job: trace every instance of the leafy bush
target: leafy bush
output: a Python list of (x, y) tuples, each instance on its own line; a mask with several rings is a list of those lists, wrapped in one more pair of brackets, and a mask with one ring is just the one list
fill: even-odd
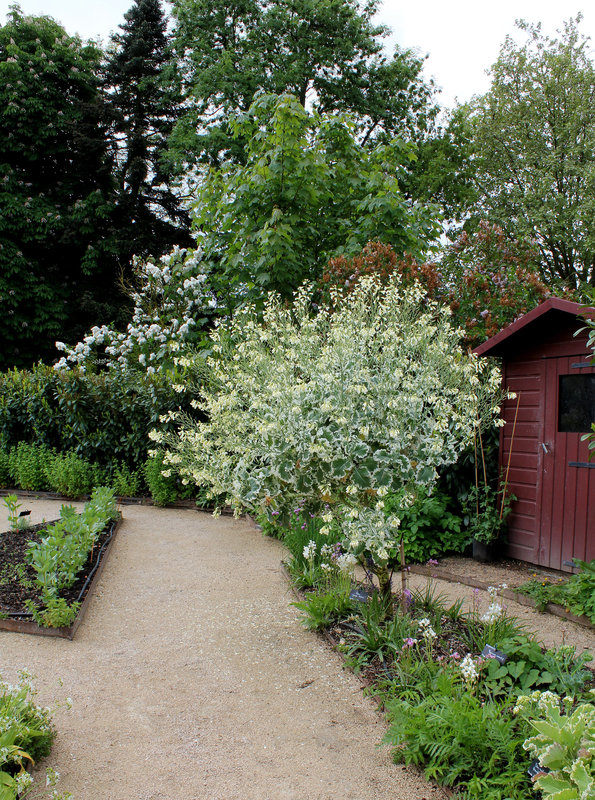
[(23, 489), (32, 491), (47, 490), (51, 488), (47, 476), (55, 455), (53, 451), (47, 447), (34, 445), (22, 442), (10, 450), (9, 463), (11, 476), (14, 480), (16, 485)]
[(180, 485), (179, 478), (175, 472), (173, 472), (171, 466), (164, 464), (164, 451), (156, 451), (155, 455), (147, 459), (144, 466), (145, 479), (154, 502), (158, 506), (165, 506), (178, 500), (180, 496)]
[(469, 535), (464, 527), (462, 517), (450, 510), (451, 500), (448, 495), (436, 489), (430, 495), (427, 489), (422, 489), (411, 507), (403, 509), (400, 495), (389, 495), (385, 501), (385, 511), (397, 514), (401, 519), (400, 531), (405, 543), (405, 557), (408, 562), (419, 563), (451, 553), (462, 553), (469, 544)]
[(14, 485), (14, 483), (11, 472), (10, 453), (0, 448), (0, 488), (8, 488)]
[(580, 567), (580, 572), (570, 577), (567, 584), (565, 593), (570, 611), (575, 614), (580, 615), (585, 614), (595, 625), (595, 560), (587, 562), (575, 559), (575, 563)]
[(73, 451), (69, 451), (54, 456), (45, 467), (47, 486), (51, 489), (67, 497), (76, 498), (92, 493), (93, 487), (101, 483), (104, 477), (99, 467), (86, 460)]
[[(188, 395), (174, 391), (171, 380), (159, 375), (136, 375), (121, 373), (88, 374), (77, 370), (58, 371), (41, 364), (29, 370), (0, 373), (0, 448), (6, 451), (21, 444), (33, 444), (62, 453), (73, 451), (81, 457), (102, 467), (125, 463), (132, 469), (138, 469), (147, 458), (149, 446), (148, 431), (169, 412), (180, 409), (191, 411)], [(162, 421), (163, 428), (169, 429), (168, 423)], [(44, 488), (36, 484), (35, 489)]]
[(425, 767), (424, 772), (426, 778), (450, 786), (457, 784), (465, 788), (468, 797), (480, 800), (525, 799), (527, 783), (523, 743), (529, 727), (522, 721), (514, 720), (511, 713), (511, 702), (485, 703), (471, 693), (457, 691), (454, 686), (451, 694), (434, 694), (415, 702), (400, 699), (392, 701), (387, 708), (390, 726), (385, 739), (395, 746), (394, 761)]
[(153, 431), (153, 438), (171, 448), (165, 459), (190, 481), (208, 486), (214, 494), (225, 493), (233, 506), (270, 514), (304, 500), (313, 508), (330, 504), (328, 515), (340, 517), (346, 543), (362, 561), (369, 559), (386, 592), (390, 551), (398, 544), (398, 516), (385, 517), (383, 497), (401, 490), (412, 501), (420, 488), (434, 485), (439, 467), (455, 461), (459, 452), (472, 440), (475, 425), (491, 421), (500, 394), (498, 373), (467, 354), (458, 346), (458, 332), (450, 326), (448, 311), (425, 302), (421, 288), (403, 289), (394, 281), (385, 287), (368, 278), (362, 280), (340, 308), (313, 313), (308, 287), (301, 289), (290, 307), (273, 296), (265, 306), (262, 319), (254, 306), (237, 311), (229, 325), (219, 325), (212, 334), (212, 356), (199, 362), (205, 379), (203, 407), (209, 421), (197, 424), (182, 417), (182, 430), (174, 435)]
[(116, 466), (109, 482), (113, 488), (116, 496), (123, 497), (137, 497), (141, 495), (145, 486), (145, 479), (143, 469), (131, 470), (124, 462), (120, 466)]

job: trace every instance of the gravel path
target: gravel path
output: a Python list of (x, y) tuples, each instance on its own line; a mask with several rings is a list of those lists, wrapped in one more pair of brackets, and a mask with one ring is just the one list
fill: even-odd
[[(358, 679), (341, 669), (341, 659), (300, 625), (292, 596), (278, 567), (284, 551), (278, 541), (267, 539), (246, 522), (180, 510), (125, 505), (124, 520), (95, 595), (73, 641), (0, 632), (2, 675), (11, 680), (22, 666), (36, 674), (40, 702), (45, 705), (71, 696), (74, 708), (55, 713), (58, 734), (49, 763), (61, 772), (61, 786), (80, 800), (437, 800), (446, 796), (442, 790), (429, 787), (417, 773), (392, 764), (388, 748), (378, 746), (385, 728), (371, 701), (362, 696)], [(56, 518), (60, 502), (27, 499), (24, 506), (32, 509), (31, 523)]]

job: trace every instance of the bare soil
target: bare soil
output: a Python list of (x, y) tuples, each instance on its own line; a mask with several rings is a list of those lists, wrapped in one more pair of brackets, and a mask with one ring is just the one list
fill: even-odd
[[(31, 600), (37, 605), (41, 605), (41, 591), (35, 584), (36, 573), (26, 560), (26, 553), (30, 542), (38, 542), (51, 522), (33, 526), (17, 531), (8, 530), (0, 534), (0, 614), (14, 616), (19, 615), (28, 616), (26, 601)], [(59, 595), (70, 604), (78, 600), (83, 600), (85, 595), (80, 596), (90, 572), (102, 547), (109, 535), (109, 528), (97, 538), (96, 543), (86, 563), (72, 586), (63, 589)]]
[[(301, 626), (293, 596), (279, 567), (285, 551), (279, 541), (268, 539), (246, 521), (212, 517), (195, 511), (126, 505), (123, 509), (124, 519), (86, 615), (73, 641), (1, 632), (0, 639), (4, 678), (11, 681), (22, 666), (37, 674), (38, 701), (47, 706), (71, 696), (74, 707), (55, 711), (58, 736), (48, 763), (62, 773), (61, 787), (83, 800), (436, 800), (449, 796), (444, 790), (428, 785), (416, 771), (393, 764), (388, 747), (379, 747), (386, 728), (371, 699), (363, 696), (359, 679), (342, 669), (342, 658)], [(594, 635), (565, 621), (534, 613), (530, 621), (546, 639), (595, 649)], [(34, 522), (57, 517), (61, 502), (25, 500)], [(440, 591), (470, 593), (469, 588), (440, 583)], [(412, 576), (411, 582), (428, 580), (421, 576)]]

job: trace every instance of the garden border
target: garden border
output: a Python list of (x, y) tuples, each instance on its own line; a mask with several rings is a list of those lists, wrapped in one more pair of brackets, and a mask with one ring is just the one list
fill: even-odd
[(83, 619), (90, 601), (109, 555), (123, 517), (119, 513), (119, 518), (111, 523), (110, 530), (111, 537), (96, 566), (94, 574), (76, 617), (70, 626), (54, 627), (43, 627), (32, 621), (26, 619), (12, 618), (0, 618), (0, 631), (11, 632), (62, 638), (72, 640)]
[[(448, 571), (442, 571), (438, 566), (439, 573), (436, 567), (431, 567), (424, 565), (412, 565), (408, 568), (411, 573), (453, 583), (457, 583), (487, 591), (489, 584), (481, 581), (454, 574)], [(560, 617), (595, 632), (595, 626), (586, 615), (576, 616), (557, 604), (548, 603), (545, 609), (547, 613)], [(510, 589), (499, 589), (499, 595), (522, 605), (536, 609), (536, 603), (532, 598)]]
[[(163, 506), (157, 506), (150, 497), (138, 497), (118, 496), (115, 497), (117, 503), (123, 505), (133, 505), (174, 508), (195, 510), (204, 513), (213, 513), (215, 507), (201, 507), (196, 504), (196, 501), (190, 499), (174, 501)], [(5, 488), (0, 488), (0, 497), (5, 497), (11, 494), (16, 494), (20, 497), (28, 499), (63, 500), (88, 501), (92, 496), (87, 494), (74, 498), (65, 496), (58, 493), (42, 490), (37, 491), (25, 490), (18, 488), (9, 489)], [(230, 507), (222, 507), (219, 512), (223, 516), (233, 516), (233, 509)]]

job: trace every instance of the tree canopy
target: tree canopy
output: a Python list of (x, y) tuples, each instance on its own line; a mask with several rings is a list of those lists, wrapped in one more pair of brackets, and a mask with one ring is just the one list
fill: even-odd
[(266, 291), (275, 290), (287, 299), (304, 280), (317, 279), (331, 254), (356, 252), (371, 239), (380, 239), (393, 245), (397, 252), (421, 255), (439, 232), (437, 209), (428, 204), (422, 206), (405, 199), (398, 182), (412, 156), (410, 147), (399, 139), (370, 149), (361, 147), (356, 140), (355, 125), (345, 115), (308, 113), (293, 95), (260, 95), (246, 113), (230, 120), (231, 131), (246, 142), (246, 164), (229, 163), (210, 170), (200, 186), (194, 210), (201, 262), (224, 305), (234, 307), (240, 297), (260, 298)]
[(185, 112), (177, 126), (171, 143), (177, 163), (194, 164), (202, 159), (216, 164), (223, 155), (242, 159), (242, 141), (230, 136), (229, 119), (236, 111), (247, 111), (257, 92), (295, 95), (302, 105), (323, 112), (350, 111), (357, 122), (358, 134), (363, 142), (379, 140), (398, 131), (401, 137), (414, 138), (426, 130), (437, 110), (432, 101), (433, 89), (422, 78), (423, 59), (406, 50), (396, 49), (391, 58), (383, 50), (383, 39), (389, 30), (372, 22), (379, 0), (367, 0), (362, 5), (354, 0), (207, 0), (174, 0), (172, 12), (174, 17), (173, 46), (185, 99)]
[(166, 22), (159, 0), (136, 0), (126, 15), (120, 32), (112, 36), (111, 49), (105, 67), (104, 83), (110, 120), (110, 134), (115, 152), (116, 206), (113, 224), (122, 266), (128, 266), (133, 255), (142, 256), (164, 254), (175, 244), (187, 246), (192, 243), (189, 233), (190, 218), (171, 188), (171, 177), (164, 165), (162, 157), (177, 115), (180, 98), (165, 81), (164, 74), (169, 58)]
[(570, 287), (595, 280), (595, 70), (588, 51), (588, 40), (579, 32), (580, 17), (566, 23), (559, 38), (544, 37), (539, 26), (519, 24), (529, 37), (525, 44), (519, 46), (508, 36), (492, 71), (492, 85), (489, 92), (469, 105), (468, 111), (473, 133), (473, 162), (479, 198), (475, 210), (477, 218), (485, 217), (509, 233), (534, 239), (539, 249), (541, 274), (544, 280), (552, 285), (561, 281)]
[(101, 53), (92, 43), (84, 44), (76, 37), (70, 37), (53, 19), (25, 16), (14, 6), (8, 22), (0, 28), (0, 266), (0, 295), (3, 312), (0, 319), (0, 366), (26, 364), (53, 351), (53, 341), (59, 334), (75, 340), (92, 320), (114, 316), (116, 266), (103, 236), (111, 210), (111, 161), (106, 142), (101, 95), (97, 76)]

